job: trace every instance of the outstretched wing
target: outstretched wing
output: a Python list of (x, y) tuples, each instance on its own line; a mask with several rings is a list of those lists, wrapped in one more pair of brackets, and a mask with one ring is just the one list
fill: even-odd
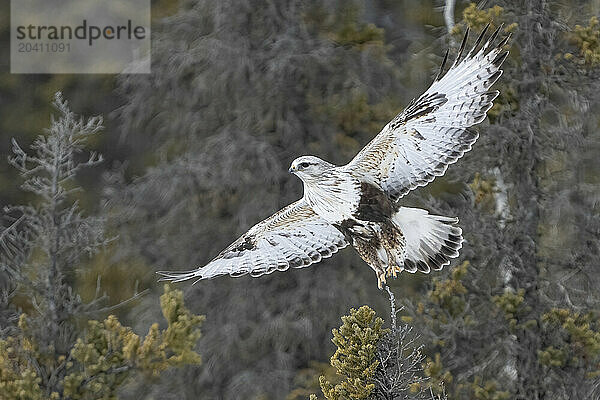
[(467, 129), (483, 120), (499, 92), (488, 90), (503, 72), (499, 69), (509, 52), (502, 49), (508, 41), (509, 35), (492, 47), (500, 29), (496, 30), (485, 44), (477, 51), (487, 30), (487, 26), (481, 34), (472, 50), (461, 60), (467, 39), (468, 31), (463, 40), (456, 60), (446, 73), (442, 75), (448, 52), (438, 75), (429, 89), (417, 99), (412, 101), (405, 110), (388, 123), (378, 135), (346, 166), (356, 174), (381, 186), (393, 200), (397, 200), (414, 188), (426, 185), (436, 177), (444, 174), (448, 165), (455, 162), (466, 152), (470, 150), (479, 135)]
[(239, 276), (249, 273), (255, 277), (278, 270), (283, 271), (291, 267), (296, 268), (305, 267), (331, 256), (339, 250), (347, 246), (344, 236), (338, 230), (316, 214), (305, 201), (301, 199), (289, 205), (253, 227), (219, 254), (218, 256), (205, 266), (194, 270), (181, 272), (163, 271), (158, 272), (166, 280), (177, 282), (195, 278), (199, 280), (227, 274), (233, 276)]

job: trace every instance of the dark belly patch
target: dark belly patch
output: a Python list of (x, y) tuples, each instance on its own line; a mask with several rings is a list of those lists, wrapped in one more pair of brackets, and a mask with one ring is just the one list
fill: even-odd
[(369, 183), (361, 182), (360, 191), (360, 198), (358, 207), (354, 214), (354, 217), (359, 220), (374, 222), (388, 222), (390, 219), (394, 211), (394, 205), (385, 193), (378, 187)]
[(376, 222), (358, 221), (349, 219), (333, 225), (344, 235), (346, 239), (357, 251), (363, 260), (373, 267), (382, 267), (381, 260), (379, 259), (378, 250), (384, 249), (388, 254), (388, 259), (393, 260), (397, 260), (391, 253), (397, 253), (398, 249), (403, 249), (405, 245), (405, 239), (403, 234), (391, 221), (381, 222)]

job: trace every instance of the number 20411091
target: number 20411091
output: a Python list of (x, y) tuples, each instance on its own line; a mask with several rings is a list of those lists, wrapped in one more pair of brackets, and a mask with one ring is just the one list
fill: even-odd
[(41, 43), (19, 42), (18, 45), (18, 52), (27, 53), (66, 53), (71, 51), (71, 47), (70, 43), (64, 43), (60, 42), (56, 43)]

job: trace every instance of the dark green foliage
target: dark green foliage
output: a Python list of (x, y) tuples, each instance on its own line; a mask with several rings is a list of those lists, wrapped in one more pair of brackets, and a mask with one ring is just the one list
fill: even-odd
[(568, 60), (573, 61), (588, 68), (596, 67), (600, 62), (600, 24), (597, 16), (592, 16), (589, 21), (589, 25), (585, 26), (575, 25), (573, 31), (569, 36), (570, 40), (576, 47), (578, 51), (575, 55), (571, 53), (565, 53), (564, 58)]
[(166, 368), (200, 363), (200, 356), (193, 350), (200, 336), (199, 327), (205, 318), (190, 313), (183, 305), (183, 292), (166, 287), (160, 305), (168, 326), (161, 331), (156, 323), (151, 326), (146, 336), (142, 338), (112, 315), (101, 321), (88, 317), (104, 313), (100, 305), (108, 300), (100, 296), (86, 304), (72, 287), (74, 272), (90, 254), (95, 254), (110, 241), (104, 237), (103, 218), (85, 216), (72, 196), (80, 190), (75, 181), (76, 175), (82, 168), (94, 165), (101, 161), (101, 157), (93, 153), (83, 161), (79, 161), (88, 139), (102, 128), (102, 119), (98, 117), (88, 119), (76, 116), (58, 92), (53, 103), (60, 115), (52, 120), (51, 127), (33, 143), (31, 153), (25, 152), (13, 141), (14, 156), (9, 160), (19, 171), (24, 180), (22, 188), (38, 196), (38, 201), (32, 205), (5, 208), (9, 225), (0, 232), (0, 270), (2, 282), (3, 315), (7, 322), (0, 327), (0, 399), (114, 399), (128, 379), (140, 373), (155, 377)]
[[(408, 362), (429, 378), (417, 384), (408, 379), (387, 381), (412, 389), (395, 397), (439, 394), (442, 381), (450, 399), (594, 399), (600, 397), (597, 347), (600, 275), (600, 196), (600, 80), (598, 76), (598, 4), (589, 0), (456, 2), (451, 25), (445, 25), (442, 10), (449, 2), (410, 0), (395, 1), (287, 0), (162, 0), (153, 2), (153, 74), (132, 76), (0, 75), (0, 152), (7, 158), (15, 135), (25, 149), (48, 122), (48, 97), (61, 88), (79, 111), (106, 115), (106, 133), (95, 136), (98, 120), (89, 126), (85, 148), (102, 149), (107, 161), (92, 169), (82, 168), (44, 195), (18, 191), (19, 171), (0, 163), (0, 202), (30, 205), (9, 207), (0, 252), (0, 328), (6, 341), (10, 336), (24, 346), (2, 346), (0, 390), (47, 399), (63, 379), (50, 376), (81, 340), (82, 357), (101, 332), (143, 332), (162, 319), (156, 298), (161, 291), (153, 272), (158, 269), (189, 269), (205, 263), (250, 226), (301, 195), (301, 183), (285, 173), (292, 158), (312, 153), (336, 163), (345, 163), (431, 81), (448, 46), (451, 58), (467, 25), (476, 35), (488, 22), (513, 35), (504, 73), (494, 88), (501, 91), (487, 121), (476, 127), (481, 135), (471, 152), (429, 185), (401, 199), (403, 205), (426, 207), (433, 213), (458, 217), (466, 239), (459, 260), (449, 268), (426, 276), (405, 274), (390, 284), (406, 306), (399, 320), (410, 325), (424, 347)], [(334, 388), (344, 380), (327, 361), (335, 349), (328, 334), (347, 310), (367, 303), (382, 316), (387, 297), (375, 288), (369, 267), (347, 250), (319, 265), (260, 278), (216, 279), (186, 288), (186, 302), (195, 312), (209, 313), (200, 342), (204, 364), (164, 370), (157, 367), (153, 383), (120, 375), (123, 355), (94, 364), (108, 393), (118, 385), (121, 398), (185, 398), (302, 399), (320, 391), (319, 374)], [(181, 325), (168, 316), (178, 334), (167, 340), (178, 349), (161, 353), (163, 327), (152, 330), (154, 362), (196, 363), (191, 345), (197, 332), (191, 319)], [(371, 397), (394, 398), (377, 380), (395, 364), (382, 362), (381, 354), (402, 355), (402, 334), (394, 335), (391, 328), (378, 342)], [(154, 294), (115, 311), (121, 323), (95, 312), (110, 294), (111, 302), (124, 301), (137, 292), (136, 282)], [(8, 50), (9, 8), (0, 16), (0, 37)], [(62, 144), (79, 154), (67, 159), (75, 166), (87, 160), (64, 135)], [(22, 335), (18, 316), (27, 327), (31, 340)], [(76, 362), (71, 373), (80, 374), (86, 369)], [(48, 238), (60, 240), (59, 253)], [(45, 179), (51, 177), (43, 167), (37, 170)], [(32, 365), (17, 361), (26, 358), (37, 360)], [(34, 342), (39, 356), (29, 353)], [(99, 345), (95, 358), (107, 349)], [(76, 128), (79, 118), (65, 126)]]
[(33, 142), (31, 154), (26, 152), (13, 140), (13, 156), (9, 158), (10, 164), (16, 168), (23, 178), (22, 189), (36, 196), (36, 203), (26, 205), (5, 207), (4, 219), (9, 222), (0, 237), (0, 273), (4, 274), (12, 302), (26, 309), (35, 308), (38, 313), (46, 315), (39, 328), (45, 333), (38, 338), (42, 347), (57, 347), (62, 350), (59, 342), (54, 343), (55, 335), (59, 335), (60, 323), (74, 314), (85, 310), (79, 297), (71, 291), (69, 283), (78, 264), (85, 255), (94, 254), (110, 241), (104, 236), (104, 218), (84, 215), (73, 195), (80, 189), (75, 182), (75, 175), (85, 168), (98, 164), (103, 158), (93, 152), (81, 162), (81, 155), (88, 140), (102, 129), (102, 117), (93, 117), (88, 119), (80, 118), (70, 111), (61, 94), (56, 93), (53, 104), (59, 114), (57, 118), (53, 117), (50, 128)]
[(343, 381), (334, 385), (323, 376), (320, 379), (321, 388), (326, 399), (330, 400), (351, 399), (368, 399), (375, 387), (373, 380), (374, 374), (379, 362), (376, 358), (377, 344), (385, 333), (382, 328), (383, 320), (375, 316), (375, 312), (367, 306), (363, 306), (357, 310), (351, 308), (349, 316), (342, 316), (342, 324), (339, 329), (334, 329), (332, 342), (336, 345), (337, 349), (331, 359), (331, 365), (336, 368), (338, 374), (344, 377)]
[(560, 374), (569, 371), (574, 374), (584, 374), (585, 378), (592, 379), (600, 377), (600, 328), (597, 317), (592, 313), (583, 314), (569, 309), (561, 309), (553, 308), (542, 316), (544, 332), (548, 337), (547, 343), (552, 343), (539, 352), (540, 363), (553, 370), (554, 374)]
[[(154, 75), (121, 77), (120, 86), (128, 101), (118, 113), (126, 140), (149, 148), (148, 168), (143, 175), (129, 182), (126, 175), (114, 174), (106, 191), (112, 226), (126, 245), (118, 249), (117, 257), (143, 257), (142, 263), (157, 269), (189, 268), (205, 263), (256, 222), (301, 196), (301, 184), (286, 172), (290, 162), (301, 153), (313, 153), (337, 163), (345, 162), (398, 111), (389, 99), (402, 93), (395, 66), (386, 59), (382, 36), (361, 18), (361, 3), (318, 2), (314, 7), (301, 1), (265, 2), (228, 1), (187, 2), (181, 12), (157, 27), (152, 59)], [(188, 301), (208, 311), (201, 344), (205, 361), (212, 363), (210, 374), (192, 368), (157, 387), (140, 387), (139, 398), (179, 389), (182, 396), (202, 394), (210, 398), (259, 397), (282, 398), (291, 392), (294, 376), (312, 360), (324, 361), (331, 350), (328, 334), (342, 313), (354, 304), (385, 304), (375, 285), (365, 285), (372, 273), (359, 258), (347, 251), (309, 269), (292, 270), (260, 278), (216, 279), (191, 288)], [(338, 34), (345, 37), (343, 45), (330, 37)]]
[[(320, 388), (325, 398), (329, 400), (343, 400), (360, 399), (383, 400), (395, 399), (400, 400), (441, 400), (446, 398), (443, 394), (443, 383), (436, 382), (435, 386), (431, 384), (426, 376), (427, 370), (423, 363), (425, 357), (421, 351), (423, 346), (417, 344), (418, 337), (407, 324), (398, 324), (395, 298), (390, 289), (386, 286), (390, 299), (390, 320), (388, 329), (382, 328), (384, 322), (369, 306), (363, 306), (358, 309), (351, 309), (349, 315), (342, 317), (342, 324), (339, 329), (333, 329), (332, 342), (338, 347), (329, 362), (336, 372), (336, 376), (330, 373), (319, 377)], [(288, 396), (288, 400), (298, 398), (297, 396), (305, 391), (298, 389)], [(435, 396), (432, 387), (441, 395)], [(313, 394), (309, 398), (316, 400), (317, 396)]]
[[(490, 20), (506, 22), (505, 27), (514, 31), (511, 53), (498, 89), (508, 95), (500, 100), (501, 107), (492, 113), (491, 126), (481, 128), (481, 137), (471, 154), (460, 164), (473, 175), (462, 179), (471, 182), (467, 202), (452, 199), (448, 203), (456, 208), (467, 240), (462, 255), (470, 262), (443, 274), (424, 298), (415, 299), (408, 308), (408, 315), (429, 344), (430, 359), (426, 371), (433, 380), (445, 380), (449, 398), (501, 399), (592, 398), (598, 395), (595, 353), (588, 348), (586, 362), (576, 355), (585, 342), (593, 346), (596, 329), (587, 315), (597, 308), (598, 297), (592, 287), (599, 282), (593, 266), (598, 262), (598, 220), (589, 187), (582, 184), (575, 176), (578, 164), (587, 170), (598, 170), (598, 162), (585, 161), (579, 157), (594, 147), (596, 118), (585, 117), (589, 104), (596, 104), (597, 81), (565, 70), (574, 66), (557, 57), (571, 36), (552, 21), (567, 14), (543, 2), (522, 3), (507, 1), (481, 9), (471, 5), (464, 9), (464, 22), (458, 25), (476, 27)], [(556, 318), (557, 304), (565, 315)], [(433, 205), (444, 206), (444, 202), (429, 202)], [(568, 197), (578, 205), (569, 204)]]
[(337, 44), (344, 45), (361, 49), (365, 46), (372, 45), (376, 47), (381, 47), (384, 42), (384, 30), (375, 26), (374, 24), (361, 21), (360, 14), (362, 10), (358, 2), (352, 1), (335, 4), (335, 10), (327, 10), (326, 3), (315, 2), (307, 8), (304, 14), (304, 22), (311, 28), (330, 39)]
[[(18, 330), (0, 341), (0, 394), (2, 399), (43, 399), (45, 394), (52, 399), (116, 399), (118, 391), (130, 379), (141, 373), (150, 377), (156, 377), (167, 368), (201, 363), (200, 356), (193, 351), (200, 334), (199, 327), (204, 320), (203, 316), (194, 316), (183, 306), (183, 292), (165, 287), (165, 292), (161, 297), (161, 307), (168, 322), (167, 328), (161, 331), (156, 323), (151, 326), (146, 336), (142, 338), (133, 332), (131, 328), (122, 326), (114, 315), (108, 316), (104, 321), (90, 320), (67, 354), (50, 354), (42, 348), (36, 338), (37, 333), (30, 324), (31, 319), (24, 314), (20, 314)], [(53, 379), (48, 383), (40, 371), (52, 374)]]
[(335, 386), (345, 378), (337, 374), (336, 368), (329, 363), (312, 361), (307, 368), (300, 370), (294, 379), (294, 384), (295, 388), (286, 396), (286, 400), (305, 400), (310, 397), (311, 399), (317, 396), (313, 393), (321, 392), (320, 380), (323, 379)]
[[(407, 21), (389, 23), (384, 16), (394, 7), (382, 4), (363, 7), (319, 0), (304, 7), (297, 2), (266, 2), (260, 6), (238, 3), (217, 8), (210, 2), (190, 2), (186, 10), (160, 27), (154, 55), (155, 75), (123, 78), (120, 85), (128, 100), (119, 113), (127, 138), (158, 148), (153, 167), (133, 182), (116, 176), (110, 199), (121, 236), (131, 243), (129, 254), (143, 248), (144, 262), (160, 270), (166, 265), (201, 265), (252, 224), (299, 196), (299, 184), (283, 174), (290, 160), (301, 153), (313, 153), (337, 163), (346, 162), (412, 96), (421, 93), (435, 73), (448, 37), (440, 38), (439, 30), (424, 32)], [(594, 213), (597, 162), (592, 157), (597, 121), (583, 118), (594, 110), (593, 80), (587, 80), (583, 91), (575, 75), (563, 72), (573, 64), (557, 56), (569, 38), (553, 21), (564, 16), (542, 2), (503, 1), (480, 8), (465, 3), (456, 5), (463, 19), (450, 36), (455, 39), (468, 26), (478, 32), (491, 18), (496, 26), (504, 22), (504, 32), (512, 32), (511, 55), (497, 87), (501, 92), (488, 124), (478, 127), (481, 136), (473, 151), (432, 184), (401, 201), (427, 207), (435, 213), (459, 216), (467, 240), (458, 266), (438, 274), (429, 290), (418, 290), (423, 278), (403, 276), (400, 283), (408, 314), (426, 344), (426, 367), (432, 388), (443, 381), (450, 398), (540, 398), (544, 393), (569, 398), (593, 389), (593, 381), (571, 382), (545, 375), (538, 354), (550, 345), (543, 336), (542, 315), (559, 303), (588, 308), (595, 303), (584, 296), (599, 280), (591, 269), (597, 260), (597, 220)], [(214, 366), (209, 376), (197, 370), (177, 379), (195, 384), (183, 390), (219, 398), (236, 396), (280, 398), (290, 393), (298, 370), (330, 353), (325, 335), (314, 326), (333, 326), (338, 315), (355, 304), (381, 303), (381, 296), (367, 285), (369, 270), (359, 261), (342, 254), (308, 271), (291, 271), (256, 280), (216, 279), (189, 294), (195, 303), (214, 311), (203, 343)], [(570, 275), (567, 285), (563, 279), (574, 264), (589, 271)], [(264, 37), (277, 37), (285, 46), (271, 45)], [(397, 15), (416, 5), (403, 3)], [(298, 319), (313, 329), (301, 330)], [(568, 198), (580, 205), (570, 208)], [(588, 153), (587, 162), (577, 156)]]

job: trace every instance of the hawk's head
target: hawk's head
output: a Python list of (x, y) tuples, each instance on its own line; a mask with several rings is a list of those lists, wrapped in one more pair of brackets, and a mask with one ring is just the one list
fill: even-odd
[(292, 163), (289, 169), (289, 172), (294, 174), (304, 181), (306, 179), (317, 179), (321, 176), (323, 172), (329, 169), (334, 167), (334, 165), (314, 156), (302, 156), (295, 159)]

